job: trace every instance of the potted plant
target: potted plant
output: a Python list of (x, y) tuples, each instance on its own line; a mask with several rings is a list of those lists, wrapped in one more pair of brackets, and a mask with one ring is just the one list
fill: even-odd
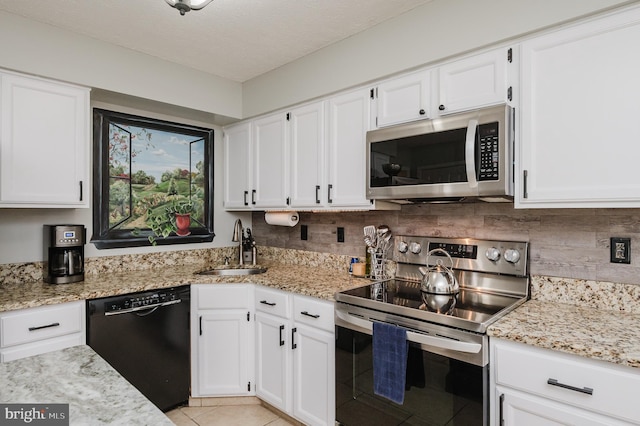
[(167, 238), (172, 232), (179, 236), (185, 236), (190, 235), (189, 226), (190, 228), (190, 216), (195, 207), (193, 201), (184, 199), (174, 200), (167, 204), (147, 211), (147, 216), (146, 223), (154, 234), (148, 237), (152, 245), (156, 245), (156, 238)]

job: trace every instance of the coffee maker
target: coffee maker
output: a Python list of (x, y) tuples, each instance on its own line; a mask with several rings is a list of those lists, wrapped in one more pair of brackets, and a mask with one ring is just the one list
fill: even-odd
[(44, 225), (44, 263), (43, 278), (45, 282), (56, 284), (72, 283), (84, 280), (84, 246), (86, 239), (86, 230), (83, 225)]

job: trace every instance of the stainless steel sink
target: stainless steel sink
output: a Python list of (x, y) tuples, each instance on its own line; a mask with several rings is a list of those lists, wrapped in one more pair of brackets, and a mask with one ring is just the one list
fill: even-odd
[(266, 272), (268, 268), (256, 266), (254, 267), (227, 267), (215, 268), (199, 272), (196, 274), (203, 275), (212, 275), (227, 276), (244, 275), (248, 275), (261, 274)]

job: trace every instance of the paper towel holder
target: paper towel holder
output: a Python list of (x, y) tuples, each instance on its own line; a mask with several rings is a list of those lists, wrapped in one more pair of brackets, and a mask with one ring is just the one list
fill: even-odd
[(297, 211), (266, 211), (265, 214), (265, 222), (270, 225), (282, 226), (286, 226), (293, 227), (299, 223), (300, 217)]

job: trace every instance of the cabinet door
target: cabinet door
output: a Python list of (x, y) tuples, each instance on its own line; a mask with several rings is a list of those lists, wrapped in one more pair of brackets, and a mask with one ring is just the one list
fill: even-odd
[(328, 146), (328, 206), (342, 207), (359, 206), (370, 207), (371, 203), (366, 198), (365, 190), (366, 182), (366, 133), (370, 128), (370, 99), (369, 90), (360, 90), (332, 98), (328, 102), (328, 119), (329, 123)]
[(253, 122), (253, 162), (254, 166), (253, 183), (251, 198), (253, 207), (262, 208), (270, 208), (287, 207), (289, 176), (289, 167), (287, 147), (286, 122), (286, 116), (283, 112), (273, 115), (258, 119)]
[(296, 418), (309, 425), (333, 425), (335, 414), (335, 368), (334, 364), (335, 350), (334, 334), (301, 324), (296, 323), (292, 331), (293, 363), (293, 413)]
[(328, 194), (323, 188), (325, 161), (324, 151), (325, 143), (325, 137), (324, 102), (318, 102), (292, 110), (289, 115), (291, 142), (291, 206), (312, 208), (324, 205)]
[(640, 181), (637, 176), (637, 160), (640, 156), (640, 126), (636, 125), (640, 112), (638, 97), (640, 90), (640, 50), (631, 48), (628, 41), (640, 39), (640, 9), (633, 9), (581, 24), (526, 41), (521, 45), (522, 83), (521, 106), (521, 150), (519, 154), (519, 169), (520, 185), (516, 185), (516, 207), (640, 207)]
[(199, 323), (193, 325), (199, 328), (198, 345), (198, 371), (199, 387), (197, 396), (250, 395), (249, 353), (252, 349), (250, 342), (253, 330), (250, 326), (248, 311), (240, 310), (217, 310), (199, 312)]
[(614, 419), (598, 415), (567, 405), (557, 403), (553, 401), (508, 389), (497, 388), (499, 394), (498, 399), (500, 406), (498, 412), (499, 417), (496, 424), (506, 426), (576, 425), (585, 426), (598, 426), (631, 425), (631, 423), (622, 422)]
[(79, 87), (11, 74), (0, 74), (1, 83), (0, 94), (1, 99), (0, 114), (0, 205), (6, 207), (88, 207), (89, 193), (88, 171), (89, 163), (88, 155), (90, 143), (89, 130), (89, 90)]
[(256, 316), (256, 395), (263, 400), (284, 412), (291, 412), (291, 373), (290, 326), (288, 321), (282, 318), (258, 312)]
[(377, 106), (378, 110), (377, 119), (377, 127), (382, 127), (398, 123), (428, 118), (431, 117), (429, 109), (430, 71), (423, 71), (397, 78), (381, 83), (377, 88)]
[(506, 85), (508, 59), (513, 57), (513, 52), (509, 53), (509, 49), (499, 49), (455, 61), (438, 68), (439, 82), (439, 90), (438, 109), (440, 114), (447, 114), (500, 103), (508, 101)]
[(251, 187), (251, 147), (252, 133), (251, 122), (246, 122), (237, 125), (226, 127), (224, 131), (224, 207), (227, 209), (245, 210), (250, 208)]

